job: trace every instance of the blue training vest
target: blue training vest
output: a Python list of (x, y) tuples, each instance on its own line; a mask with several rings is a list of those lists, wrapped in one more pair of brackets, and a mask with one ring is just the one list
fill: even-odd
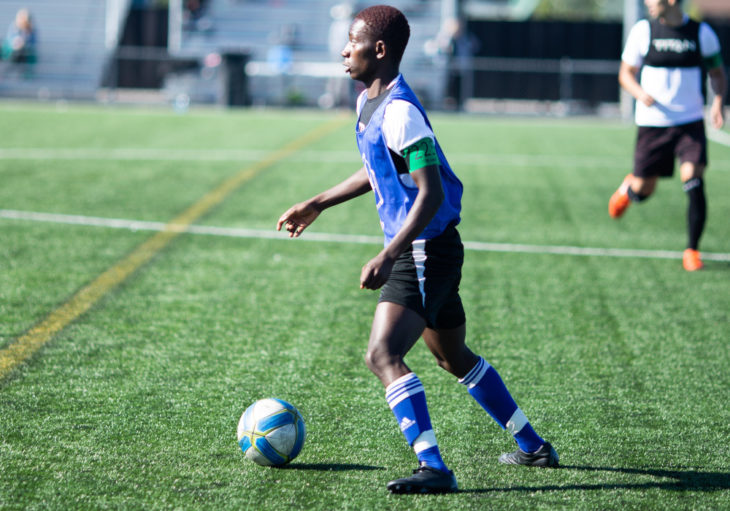
[[(356, 126), (356, 136), (358, 147), (374, 193), (376, 205), (387, 245), (400, 230), (418, 194), (418, 189), (409, 174), (398, 174), (383, 136), (382, 127), (385, 110), (388, 104), (395, 100), (404, 100), (416, 106), (423, 116), (427, 125), (431, 126), (424, 109), (411, 89), (400, 74), (388, 97), (374, 112), (367, 126), (360, 133)], [(437, 141), (435, 145), (440, 164), (440, 172), (444, 196), (444, 200), (436, 214), (429, 224), (417, 238), (422, 239), (431, 239), (439, 235), (451, 224), (455, 225), (459, 223), (463, 185), (451, 169)]]

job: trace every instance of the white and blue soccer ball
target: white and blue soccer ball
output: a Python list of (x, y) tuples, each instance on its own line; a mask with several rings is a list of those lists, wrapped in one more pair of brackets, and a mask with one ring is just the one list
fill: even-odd
[(273, 397), (256, 401), (246, 409), (239, 421), (237, 429), (238, 443), (247, 458), (262, 466), (281, 466), (291, 461), (301, 452), (306, 436), (306, 430), (303, 417), (293, 405), (285, 401)]

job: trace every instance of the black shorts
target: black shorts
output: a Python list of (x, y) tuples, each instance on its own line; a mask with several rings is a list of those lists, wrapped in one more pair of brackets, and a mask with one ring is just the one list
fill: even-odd
[(679, 159), (681, 163), (689, 162), (701, 165), (707, 165), (707, 145), (704, 124), (703, 120), (687, 124), (669, 127), (639, 127), (634, 158), (634, 175), (641, 178), (656, 177), (670, 177), (674, 174), (675, 158)]
[(379, 302), (392, 302), (403, 306), (416, 312), (423, 317), (428, 328), (437, 329), (450, 329), (458, 327), (465, 323), (465, 315), (459, 292), (459, 287), (464, 256), (464, 251), (458, 231), (454, 226), (450, 226), (439, 236), (430, 240), (415, 241), (410, 248), (405, 251), (398, 257), (388, 280), (381, 290)]

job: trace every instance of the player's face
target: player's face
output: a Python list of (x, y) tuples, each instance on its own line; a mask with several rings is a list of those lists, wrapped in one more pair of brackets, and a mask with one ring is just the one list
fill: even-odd
[(666, 13), (668, 5), (668, 0), (644, 0), (645, 5), (647, 9), (649, 16), (653, 18), (658, 18)]
[(348, 42), (343, 50), (341, 54), (344, 58), (343, 64), (346, 69), (346, 73), (350, 74), (352, 79), (362, 81), (367, 83), (374, 74), (378, 64), (376, 50), (376, 43), (366, 29), (366, 25), (364, 21), (360, 19), (356, 19), (352, 24), (350, 29)]

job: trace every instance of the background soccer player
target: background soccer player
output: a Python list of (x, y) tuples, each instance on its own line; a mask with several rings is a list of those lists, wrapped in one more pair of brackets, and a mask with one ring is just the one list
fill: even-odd
[[(710, 108), (710, 121), (717, 130), (725, 124), (723, 103), (727, 85), (718, 38), (709, 25), (691, 20), (681, 9), (681, 0), (645, 0), (651, 20), (640, 20), (631, 30), (623, 53), (619, 76), (620, 85), (637, 100), (635, 118), (638, 129), (633, 173), (628, 175), (609, 201), (609, 215), (614, 218), (621, 217), (631, 202), (642, 202), (653, 193), (659, 177), (671, 177), (674, 172), (674, 160), (678, 157), (680, 161), (680, 174), (684, 190), (688, 196), (688, 242), (683, 258), (683, 266), (688, 271), (700, 270), (703, 265), (697, 248), (704, 228), (707, 209), (703, 178), (707, 162), (707, 147), (704, 124), (704, 102), (702, 83), (703, 68), (708, 70), (711, 88), (715, 94)], [(635, 78), (641, 68), (640, 82)]]
[(367, 87), (357, 100), (356, 138), (364, 165), (360, 170), (338, 185), (290, 208), (278, 219), (277, 230), (284, 226), (291, 236), (297, 237), (327, 208), (372, 191), (385, 235), (385, 247), (361, 269), (360, 288), (382, 289), (374, 317), (365, 362), (386, 388), (386, 399), (406, 439), (418, 456), (419, 466), (411, 476), (389, 482), (387, 488), (396, 493), (450, 492), (457, 489), (456, 479), (442, 459), (431, 424), (423, 385), (403, 360), (411, 347), (422, 337), (440, 366), (459, 378), (471, 394), (501, 426), (513, 434), (520, 449), (499, 458), (504, 463), (538, 466), (558, 466), (558, 456), (552, 446), (537, 435), (510, 395), (497, 372), (482, 358), (474, 354), (465, 344), (465, 313), (458, 293), (463, 257), (463, 247), (456, 227), (460, 219), (462, 185), (451, 169), (435, 137), (422, 106), (399, 72), (399, 65), (411, 31), (405, 16), (395, 8), (381, 5), (368, 8), (357, 14), (351, 26), (349, 40), (342, 53), (346, 72)]

